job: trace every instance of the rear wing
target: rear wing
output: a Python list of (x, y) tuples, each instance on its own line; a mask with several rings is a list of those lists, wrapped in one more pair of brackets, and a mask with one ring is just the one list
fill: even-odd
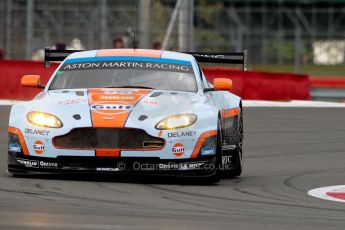
[[(215, 63), (234, 64), (238, 64), (242, 65), (243, 72), (247, 70), (247, 50), (242, 51), (244, 52), (229, 53), (223, 52), (213, 52), (215, 53), (207, 52), (183, 52), (181, 53), (191, 54), (198, 62), (203, 63)], [(60, 62), (64, 60), (69, 54), (76, 52), (84, 51), (86, 50), (53, 50), (49, 48), (46, 48), (45, 51), (44, 61), (44, 65), (46, 68), (50, 66), (50, 62)]]
[(238, 64), (242, 65), (242, 69), (243, 71), (247, 71), (248, 54), (247, 50), (243, 50), (243, 52), (236, 52), (232, 53), (222, 52), (185, 52), (183, 53), (190, 54), (199, 62), (202, 63), (213, 63), (234, 64)]
[(76, 52), (85, 51), (83, 50), (53, 50), (49, 48), (45, 48), (44, 60), (44, 64), (45, 68), (51, 67), (50, 66), (50, 62), (61, 62), (70, 54)]

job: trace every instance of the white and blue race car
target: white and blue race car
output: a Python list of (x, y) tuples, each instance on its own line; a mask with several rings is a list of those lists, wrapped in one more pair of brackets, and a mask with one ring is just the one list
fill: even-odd
[(62, 61), (45, 87), (40, 84), (40, 75), (27, 75), (22, 78), (21, 86), (44, 88), (33, 100), (12, 105), (9, 122), (8, 163), (8, 171), (13, 174), (36, 173), (68, 173), (81, 172), (94, 173), (98, 172), (109, 173), (139, 173), (202, 177), (217, 181), (221, 174), (229, 176), (239, 176), (242, 171), (242, 152), (243, 130), (241, 98), (229, 92), (233, 84), (230, 79), (216, 78), (210, 85), (197, 62), (241, 63), (245, 65), (245, 53), (238, 59), (230, 59), (222, 54), (213, 55), (193, 54), (165, 51), (137, 49), (108, 49), (65, 53), (63, 52), (46, 50), (46, 61)]

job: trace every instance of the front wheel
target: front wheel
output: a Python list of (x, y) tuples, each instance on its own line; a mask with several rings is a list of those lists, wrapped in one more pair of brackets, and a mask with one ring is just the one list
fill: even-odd
[(242, 159), (242, 143), (239, 143), (238, 148), (237, 147), (238, 151), (234, 154), (236, 157), (235, 159), (236, 163), (236, 167), (232, 170), (226, 173), (226, 176), (231, 177), (237, 177), (241, 175), (242, 173), (243, 162)]
[(208, 183), (215, 183), (219, 182), (221, 178), (221, 174), (220, 169), (222, 161), (222, 141), (221, 124), (220, 120), (218, 120), (217, 127), (217, 135), (216, 154), (216, 158), (215, 169), (214, 174), (206, 178), (205, 177), (205, 182)]
[(232, 158), (231, 161), (233, 161), (233, 166), (231, 170), (227, 171), (223, 171), (223, 175), (227, 177), (237, 177), (241, 175), (243, 166), (243, 116), (242, 109), (241, 107), (241, 111), (237, 119), (236, 139), (236, 148), (232, 150), (231, 149), (231, 154)]

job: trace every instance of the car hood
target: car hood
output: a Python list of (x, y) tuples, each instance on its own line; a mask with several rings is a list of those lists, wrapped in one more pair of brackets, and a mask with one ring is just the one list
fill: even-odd
[(49, 112), (62, 118), (67, 117), (69, 118), (75, 115), (81, 115), (82, 118), (86, 117), (90, 120), (93, 127), (135, 127), (155, 124), (165, 117), (178, 114), (192, 113), (196, 113), (198, 103), (201, 99), (197, 93), (191, 92), (172, 91), (162, 90), (139, 89), (125, 88), (99, 88), (95, 89), (61, 90), (52, 90), (47, 93), (42, 93), (38, 95), (31, 105), (33, 107), (39, 107), (39, 110)]

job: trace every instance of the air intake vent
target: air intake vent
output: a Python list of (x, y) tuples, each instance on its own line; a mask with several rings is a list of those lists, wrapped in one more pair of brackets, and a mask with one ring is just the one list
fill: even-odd
[(143, 148), (162, 148), (164, 145), (164, 141), (144, 141), (143, 144)]
[(65, 135), (56, 137), (53, 140), (54, 145), (58, 148), (71, 149), (123, 149), (121, 150), (130, 149), (137, 149), (154, 148), (161, 149), (164, 145), (165, 142), (164, 139), (151, 136), (147, 134), (144, 130), (123, 128), (124, 129), (104, 128), (77, 128), (79, 129), (74, 129), (69, 133)]

